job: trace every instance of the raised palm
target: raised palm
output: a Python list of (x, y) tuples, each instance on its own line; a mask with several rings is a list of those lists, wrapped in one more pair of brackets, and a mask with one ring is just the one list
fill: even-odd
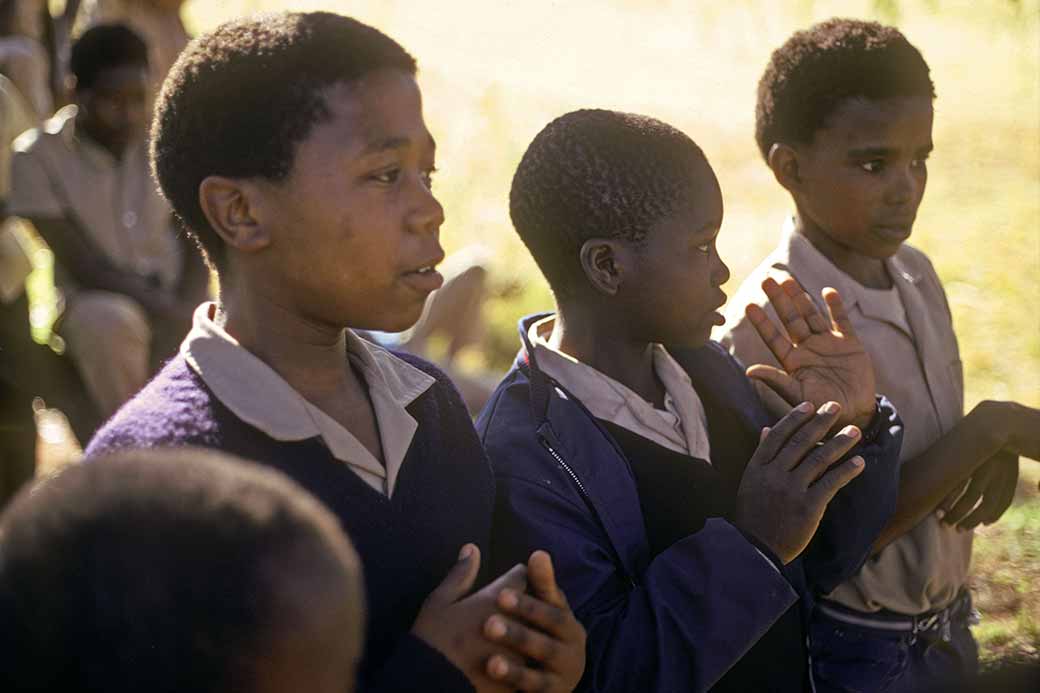
[(747, 375), (765, 384), (793, 406), (807, 400), (818, 407), (828, 401), (834, 401), (842, 406), (839, 424), (854, 423), (863, 426), (869, 422), (875, 410), (875, 377), (871, 359), (856, 335), (837, 290), (831, 288), (823, 289), (822, 296), (828, 310), (830, 321), (822, 315), (810, 297), (793, 278), (787, 277), (781, 284), (769, 277), (761, 284), (783, 326), (781, 331), (762, 307), (751, 303), (746, 309), (747, 316), (782, 368), (759, 364), (748, 367)]

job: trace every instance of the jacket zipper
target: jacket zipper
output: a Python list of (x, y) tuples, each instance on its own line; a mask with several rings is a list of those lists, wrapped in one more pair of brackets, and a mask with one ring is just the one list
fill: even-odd
[[(560, 466), (564, 469), (574, 482), (587, 506), (604, 532), (606, 534), (606, 529), (603, 525), (602, 520), (597, 513), (587, 492), (576, 474), (563, 458), (555, 449), (544, 435), (539, 432), (539, 439), (546, 450)], [(636, 588), (638, 584), (624, 567), (619, 555), (615, 552), (615, 556), (618, 562), (617, 565), (624, 576), (630, 588)]]

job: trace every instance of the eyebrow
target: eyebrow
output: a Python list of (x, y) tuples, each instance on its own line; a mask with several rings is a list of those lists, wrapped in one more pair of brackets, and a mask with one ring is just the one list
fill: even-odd
[[(848, 158), (855, 159), (889, 156), (899, 151), (893, 148), (876, 146), (874, 147), (867, 147), (848, 150)], [(919, 148), (915, 152), (916, 155), (929, 154), (933, 149), (933, 143), (929, 142), (928, 144)]]
[[(412, 141), (410, 138), (403, 136), (390, 136), (382, 138), (371, 140), (366, 144), (362, 152), (362, 156), (380, 153), (393, 150), (403, 149), (410, 145)], [(427, 142), (434, 151), (436, 150), (436, 143), (431, 134), (427, 134)]]

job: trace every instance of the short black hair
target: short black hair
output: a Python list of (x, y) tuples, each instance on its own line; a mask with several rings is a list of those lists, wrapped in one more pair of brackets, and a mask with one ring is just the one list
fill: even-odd
[(579, 257), (583, 242), (593, 238), (617, 238), (641, 245), (652, 227), (687, 202), (700, 162), (706, 161), (698, 145), (684, 133), (661, 121), (643, 115), (596, 109), (584, 109), (562, 115), (548, 124), (530, 143), (513, 177), (510, 195), (510, 214), (514, 226), (558, 298), (567, 296), (584, 276)]
[(99, 74), (107, 70), (128, 66), (138, 66), (144, 68), (149, 67), (148, 49), (144, 40), (130, 28), (122, 24), (99, 24), (88, 29), (72, 44), (69, 67), (71, 74), (76, 77), (76, 90), (88, 89), (94, 86)]
[(151, 157), (154, 174), (173, 210), (197, 241), (212, 267), (219, 272), (226, 264), (224, 244), (206, 219), (199, 201), (199, 186), (208, 175), (281, 181), (290, 173), (298, 144), (320, 123), (330, 118), (324, 91), (337, 84), (353, 82), (377, 70), (396, 69), (415, 75), (416, 61), (398, 43), (376, 29), (350, 18), (325, 12), (267, 14), (230, 21), (192, 41), (180, 55), (167, 76), (156, 104), (151, 137)]
[(804, 144), (811, 142), (816, 132), (825, 126), (829, 117), (846, 100), (853, 98), (876, 100), (910, 97), (936, 98), (928, 66), (919, 50), (896, 28), (869, 21), (835, 18), (795, 33), (773, 53), (758, 86), (756, 112), (756, 140), (762, 156), (767, 159), (771, 148), (775, 143)]
[(354, 575), (359, 603), (363, 601), (357, 560), (336, 519), (319, 502), (280, 473), (215, 452), (185, 449), (136, 451), (72, 466), (19, 494), (0, 519), (0, 675), (10, 677), (3, 690), (207, 691), (250, 690), (257, 661), (280, 633), (298, 623), (278, 581), (287, 564), (303, 575), (316, 574), (344, 580)]

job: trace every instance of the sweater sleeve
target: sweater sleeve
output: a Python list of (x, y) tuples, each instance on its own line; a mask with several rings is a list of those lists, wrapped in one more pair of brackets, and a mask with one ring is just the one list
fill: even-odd
[[(514, 563), (539, 548), (551, 554), (558, 581), (587, 632), (587, 666), (579, 691), (613, 692), (705, 691), (713, 684), (797, 601), (795, 590), (771, 562), (732, 525), (718, 517), (708, 520), (703, 529), (669, 546), (631, 575), (616, 552), (633, 549), (613, 546), (601, 522), (529, 428), (507, 425), (500, 420), (484, 437), (496, 471), (496, 506), (493, 530), (494, 563), (497, 569)], [(639, 515), (639, 508), (611, 508), (616, 517)], [(524, 469), (524, 474), (511, 474), (509, 469)]]
[(393, 651), (381, 667), (359, 685), (359, 693), (398, 693), (402, 691), (428, 691), (432, 693), (469, 693), (475, 691), (467, 677), (437, 650), (410, 633), (406, 633), (399, 640)]

